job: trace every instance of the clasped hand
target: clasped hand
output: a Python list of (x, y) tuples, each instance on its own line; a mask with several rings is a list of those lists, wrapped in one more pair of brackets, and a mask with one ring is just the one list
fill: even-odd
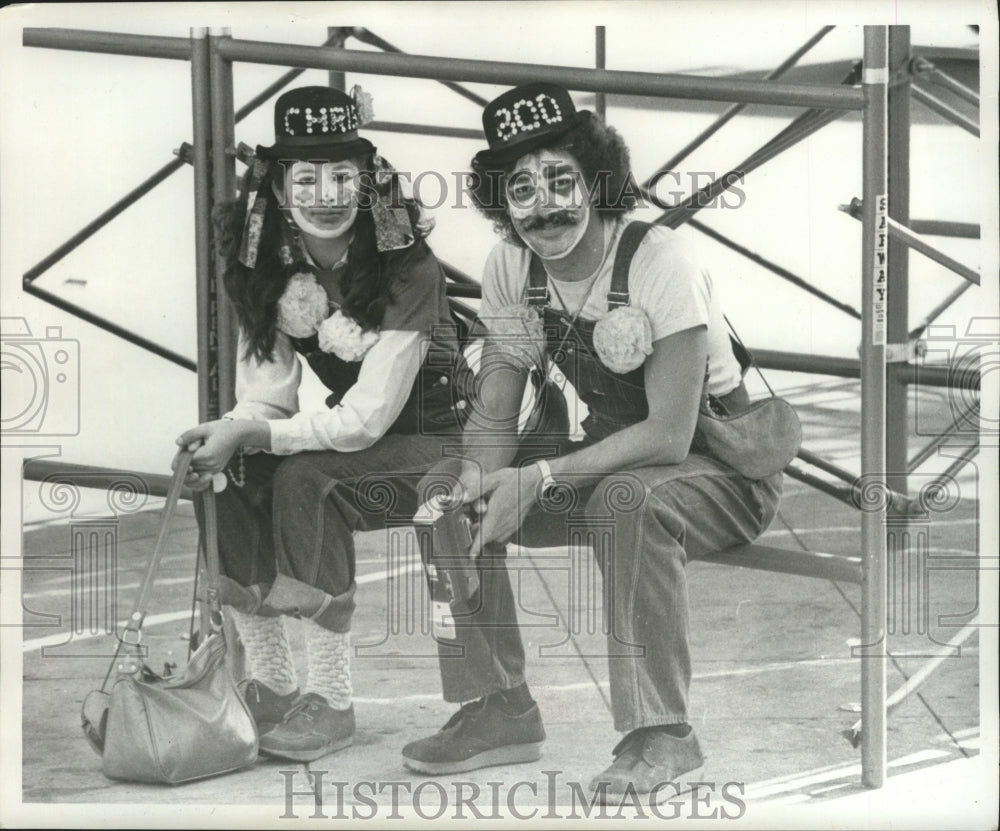
[(460, 500), (465, 504), (472, 504), (474, 509), (479, 515), (479, 528), (472, 545), (471, 554), (473, 559), (479, 557), (483, 547), (492, 542), (504, 542), (514, 535), (537, 500), (541, 474), (535, 465), (521, 468), (505, 468), (483, 475), (480, 468), (472, 462), (466, 462), (452, 495), (453, 499)]
[[(184, 432), (176, 441), (180, 448), (193, 452), (192, 463), (185, 482), (193, 491), (203, 491), (211, 485), (213, 476), (224, 469), (232, 455), (244, 442), (244, 431), (240, 422), (222, 419), (203, 423)], [(176, 470), (179, 456), (175, 455), (171, 469)]]

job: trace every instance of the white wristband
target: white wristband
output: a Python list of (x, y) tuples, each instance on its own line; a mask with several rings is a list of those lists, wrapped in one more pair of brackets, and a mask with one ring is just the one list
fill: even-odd
[(542, 459), (535, 462), (542, 476), (541, 491), (543, 493), (557, 485), (552, 475), (550, 466), (547, 460)]

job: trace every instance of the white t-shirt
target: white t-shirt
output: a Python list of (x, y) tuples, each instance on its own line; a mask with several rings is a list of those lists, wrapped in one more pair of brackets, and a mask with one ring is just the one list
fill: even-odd
[[(633, 257), (629, 275), (630, 306), (645, 311), (650, 321), (653, 341), (701, 325), (708, 327), (708, 393), (722, 395), (733, 390), (740, 382), (740, 367), (733, 353), (721, 306), (714, 292), (710, 274), (699, 262), (692, 245), (671, 229), (655, 226), (648, 230)], [(480, 316), (486, 327), (504, 306), (525, 303), (531, 250), (503, 240), (492, 249), (485, 266)], [(550, 279), (550, 305), (558, 311), (560, 296), (572, 316), (584, 301), (580, 319), (595, 321), (607, 316), (607, 294), (610, 289), (614, 261), (622, 231), (629, 220), (621, 218), (605, 224), (606, 252), (591, 289), (591, 279), (569, 282)]]

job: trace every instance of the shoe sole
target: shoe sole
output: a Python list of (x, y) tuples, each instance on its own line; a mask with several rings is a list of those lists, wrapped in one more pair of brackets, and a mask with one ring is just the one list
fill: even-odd
[(541, 756), (542, 741), (534, 743), (506, 746), (485, 751), (467, 759), (451, 762), (429, 762), (403, 757), (404, 766), (416, 772), (430, 774), (446, 774), (467, 772), (481, 768), (509, 764), (516, 764), (537, 761)]
[[(696, 785), (700, 783), (706, 767), (703, 765), (690, 771), (683, 773), (683, 780), (675, 780), (670, 783), (675, 787), (665, 787), (658, 789), (654, 803), (649, 803), (649, 797), (652, 792), (624, 791), (604, 791), (604, 798), (598, 803), (604, 805), (618, 805), (627, 794), (631, 800), (633, 792), (643, 803), (660, 805), (669, 800), (693, 791)], [(600, 796), (599, 792), (591, 787), (591, 792), (596, 796)]]
[(323, 757), (346, 748), (353, 744), (353, 736), (337, 741), (318, 749), (301, 750), (289, 749), (278, 749), (268, 748), (260, 744), (259, 751), (269, 757), (292, 761), (305, 762), (315, 761)]

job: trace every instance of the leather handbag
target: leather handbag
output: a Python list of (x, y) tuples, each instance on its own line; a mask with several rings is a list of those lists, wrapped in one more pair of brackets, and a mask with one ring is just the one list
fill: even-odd
[[(227, 645), (223, 629), (219, 593), (219, 568), (215, 498), (211, 488), (201, 495), (204, 517), (200, 537), (206, 563), (209, 632), (178, 675), (162, 679), (142, 661), (142, 626), (145, 606), (163, 551), (167, 528), (176, 506), (192, 455), (186, 451), (180, 454), (177, 470), (172, 481), (153, 554), (132, 613), (119, 640), (119, 646), (101, 688), (90, 693), (83, 702), (82, 729), (91, 746), (102, 756), (103, 772), (108, 778), (149, 783), (177, 784), (237, 770), (257, 761), (258, 737), (255, 724), (226, 663)], [(117, 675), (109, 692), (107, 686), (113, 671)]]

